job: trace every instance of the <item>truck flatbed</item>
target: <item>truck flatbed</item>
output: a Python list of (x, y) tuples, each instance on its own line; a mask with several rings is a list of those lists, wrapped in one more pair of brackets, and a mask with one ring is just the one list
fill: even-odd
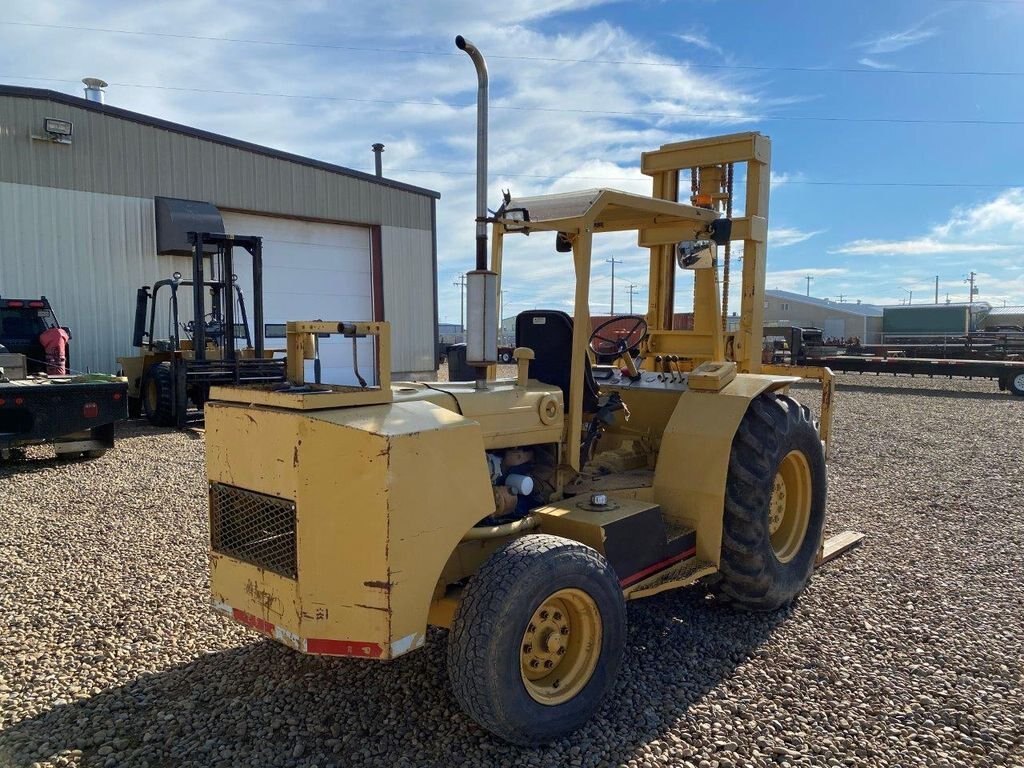
[(114, 422), (126, 418), (127, 381), (121, 380), (96, 380), (92, 377), (56, 376), (31, 376), (27, 378), (0, 382), (0, 458), (9, 456), (12, 450), (35, 444), (53, 444), (58, 455), (84, 455), (94, 459), (114, 445)]
[(827, 367), (837, 372), (892, 374), (994, 379), (999, 383), (1000, 389), (1009, 390), (1013, 395), (1024, 396), (1024, 361), (898, 357), (850, 355), (830, 355), (819, 357), (808, 357), (808, 362)]

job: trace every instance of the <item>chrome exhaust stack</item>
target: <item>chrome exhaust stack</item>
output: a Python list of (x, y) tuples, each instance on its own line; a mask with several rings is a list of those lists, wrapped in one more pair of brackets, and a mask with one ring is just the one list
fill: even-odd
[(476, 232), (476, 254), (475, 269), (467, 273), (466, 362), (478, 369), (477, 386), (483, 388), (486, 377), (485, 367), (497, 363), (497, 319), (498, 275), (488, 269), (487, 203), (488, 109), (488, 73), (485, 59), (477, 47), (460, 35), (455, 38), (456, 46), (467, 53), (473, 61), (478, 77), (477, 112)]

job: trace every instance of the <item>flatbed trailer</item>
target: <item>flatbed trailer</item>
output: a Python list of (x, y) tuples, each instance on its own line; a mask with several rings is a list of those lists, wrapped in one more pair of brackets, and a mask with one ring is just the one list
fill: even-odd
[(58, 377), (35, 376), (0, 383), (0, 458), (10, 458), (15, 451), (29, 445), (52, 444), (58, 456), (97, 458), (114, 445), (114, 423), (127, 417), (127, 381), (97, 381), (81, 377), (64, 376)]
[(847, 355), (829, 355), (820, 357), (808, 356), (808, 364), (825, 366), (836, 372), (845, 372), (911, 375), (993, 379), (997, 381), (1000, 390), (1008, 390), (1014, 395), (1024, 397), (1024, 361), (919, 358)]

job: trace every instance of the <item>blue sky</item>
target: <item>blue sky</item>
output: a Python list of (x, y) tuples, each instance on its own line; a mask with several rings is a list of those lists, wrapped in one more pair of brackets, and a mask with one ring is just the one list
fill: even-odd
[[(1024, 74), (912, 74), (901, 71), (1024, 73), (1024, 2), (996, 0), (915, 0), (812, 3), (800, 0), (635, 0), (527, 0), (497, 6), (459, 0), (412, 3), (296, 2), (85, 2), (6, 2), (0, 15), (0, 81), (80, 94), (79, 78), (94, 75), (109, 80), (108, 103), (364, 170), (372, 169), (371, 143), (383, 141), (385, 175), (438, 190), (441, 317), (459, 319), (458, 273), (472, 267), (475, 76), (470, 62), (451, 42), (460, 33), (477, 43), (489, 59), (492, 83), (490, 205), (497, 205), (502, 187), (521, 195), (607, 185), (648, 194), (650, 182), (638, 173), (639, 153), (677, 139), (759, 129), (774, 141), (767, 287), (803, 291), (810, 274), (813, 295), (887, 303), (932, 300), (937, 275), (942, 299), (965, 300), (967, 272), (977, 271), (981, 301), (1024, 305), (1024, 166), (1018, 138), (1024, 126)], [(545, 238), (513, 240), (505, 281), (507, 314), (531, 306), (565, 306), (571, 296), (571, 268)], [(593, 311), (606, 311), (611, 282), (601, 258), (623, 258), (617, 270), (617, 311), (633, 282), (638, 308), (646, 301), (646, 257), (628, 237), (608, 235), (600, 243), (592, 287)], [(239, 42), (201, 41), (186, 36), (231, 38)]]

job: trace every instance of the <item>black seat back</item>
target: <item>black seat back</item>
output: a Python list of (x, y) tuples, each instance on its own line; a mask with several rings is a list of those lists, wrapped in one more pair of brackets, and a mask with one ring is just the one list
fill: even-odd
[[(555, 310), (529, 310), (519, 314), (516, 319), (516, 347), (529, 347), (534, 351), (535, 357), (530, 366), (530, 377), (553, 386), (557, 386), (563, 391), (564, 401), (568, 405), (570, 389), (572, 352), (573, 320), (567, 313)], [(584, 383), (583, 408), (585, 412), (593, 412), (597, 410), (598, 390), (593, 377), (589, 357), (584, 358)]]

